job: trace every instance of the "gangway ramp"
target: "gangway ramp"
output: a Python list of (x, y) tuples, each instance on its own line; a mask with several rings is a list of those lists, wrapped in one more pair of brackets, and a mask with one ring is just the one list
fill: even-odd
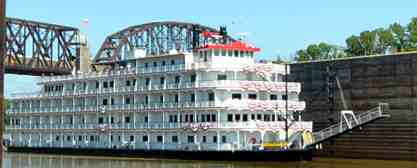
[(361, 127), (365, 125), (381, 119), (390, 117), (389, 113), (388, 115), (383, 112), (388, 110), (388, 104), (386, 103), (379, 103), (378, 106), (366, 112), (361, 113), (356, 116), (356, 118), (352, 117), (340, 116), (347, 120), (342, 120), (338, 123), (330, 126), (317, 132), (313, 132), (313, 141), (310, 143), (305, 145), (306, 148), (311, 148), (326, 141), (336, 137), (337, 136), (344, 134), (356, 128)]

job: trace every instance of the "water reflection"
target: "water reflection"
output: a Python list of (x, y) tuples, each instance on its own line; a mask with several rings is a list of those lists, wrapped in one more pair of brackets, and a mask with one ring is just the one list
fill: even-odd
[(5, 156), (5, 168), (225, 168), (303, 168), (397, 168), (417, 168), (417, 162), (407, 161), (393, 161), (371, 160), (343, 159), (315, 159), (314, 161), (306, 162), (275, 162), (271, 163), (259, 162), (226, 162), (204, 161), (192, 161), (148, 159), (116, 158), (104, 158), (72, 156), (39, 155), (35, 154), (23, 154), (7, 153)]

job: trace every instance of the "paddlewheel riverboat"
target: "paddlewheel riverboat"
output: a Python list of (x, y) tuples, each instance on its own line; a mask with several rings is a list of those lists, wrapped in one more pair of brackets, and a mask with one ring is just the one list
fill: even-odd
[[(261, 50), (241, 40), (223, 40), (222, 34), (212, 31), (204, 31), (199, 35), (212, 39), (188, 51), (171, 50), (167, 53), (153, 54), (140, 47), (135, 48), (126, 53), (126, 58), (123, 63), (117, 64), (110, 69), (100, 71), (62, 76), (44, 76), (39, 81), (41, 91), (34, 93), (15, 94), (7, 110), (11, 125), (6, 128), (10, 135), (9, 148), (14, 151), (24, 151), (54, 153), (133, 156), (139, 155), (143, 156), (224, 160), (294, 160), (311, 159), (311, 153), (306, 147), (313, 144), (312, 121), (302, 121), (301, 117), (306, 103), (299, 99), (300, 83), (286, 81), (290, 67), (282, 64), (262, 63), (256, 62), (256, 53)], [(317, 135), (318, 139), (326, 138), (323, 134)]]

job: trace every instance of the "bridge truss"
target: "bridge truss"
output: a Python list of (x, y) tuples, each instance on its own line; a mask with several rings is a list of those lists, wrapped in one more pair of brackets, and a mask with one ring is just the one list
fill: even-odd
[(4, 59), (5, 73), (39, 76), (44, 74), (47, 75), (55, 75), (70, 74), (75, 67), (79, 56), (78, 50), (79, 44), (79, 30), (76, 28), (65, 26), (26, 20), (13, 18), (6, 18), (6, 53)]
[[(167, 54), (174, 50), (179, 53), (184, 52), (190, 52), (195, 48), (206, 43), (225, 43), (234, 40), (229, 36), (228, 36), (224, 27), (223, 31), (197, 24), (181, 22), (153, 22), (140, 25), (129, 27), (113, 34), (109, 35), (105, 40), (98, 51), (92, 63), (96, 65), (104, 64), (111, 65), (122, 61), (126, 59), (127, 55), (132, 53), (136, 49), (143, 49), (146, 53), (146, 55), (158, 55)], [(220, 39), (213, 37), (204, 36), (202, 32), (213, 32), (218, 33), (224, 37)]]

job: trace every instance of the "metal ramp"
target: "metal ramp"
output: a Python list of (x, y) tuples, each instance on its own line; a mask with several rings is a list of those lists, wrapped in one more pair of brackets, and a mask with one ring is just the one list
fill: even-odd
[(340, 122), (331, 126), (321, 130), (313, 133), (313, 140), (312, 142), (308, 144), (303, 144), (307, 148), (315, 147), (314, 146), (330, 139), (359, 127), (363, 126), (376, 120), (386, 118), (391, 116), (388, 114), (383, 114), (383, 111), (388, 109), (388, 104), (386, 103), (379, 103), (378, 106), (366, 112), (359, 114), (356, 116), (350, 111), (342, 111), (340, 119), (341, 119)]

